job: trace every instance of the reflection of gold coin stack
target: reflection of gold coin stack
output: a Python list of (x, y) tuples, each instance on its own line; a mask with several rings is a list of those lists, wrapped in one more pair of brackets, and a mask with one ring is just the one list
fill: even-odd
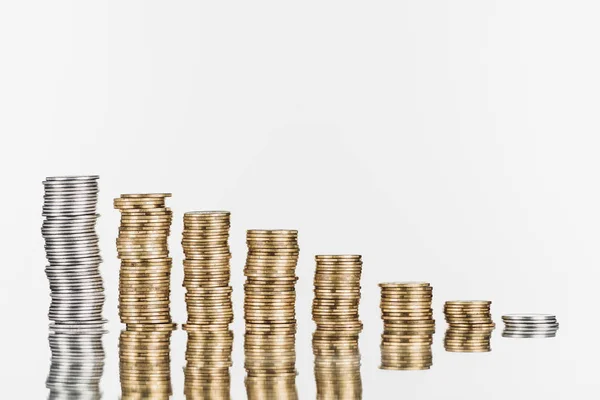
[(225, 211), (185, 212), (183, 238), (182, 243), (185, 256), (184, 265), (184, 286), (187, 290), (186, 299), (188, 322), (184, 327), (188, 335), (186, 356), (187, 364), (185, 368), (185, 394), (187, 398), (194, 399), (213, 398), (226, 399), (230, 398), (230, 371), (233, 334), (229, 327), (233, 319), (233, 314), (231, 298), (232, 289), (229, 284), (230, 276), (230, 261), (231, 255), (228, 243), (230, 223), (230, 213)]
[(341, 334), (359, 334), (362, 330), (362, 324), (359, 318), (359, 306), (361, 289), (360, 284), (362, 269), (361, 255), (316, 255), (316, 269), (314, 281), (314, 289), (315, 295), (312, 308), (313, 318), (317, 325), (317, 330), (337, 332)]
[(119, 295), (119, 312), (122, 322), (129, 324), (171, 324), (170, 307), (170, 283), (171, 261), (167, 244), (172, 218), (172, 211), (165, 206), (165, 200), (171, 194), (126, 194), (114, 200), (114, 206), (121, 211), (121, 222), (117, 244), (118, 255), (121, 260)]
[(121, 332), (119, 345), (120, 349), (119, 355), (120, 359), (120, 377), (122, 393), (122, 399), (168, 399), (172, 394), (170, 374), (170, 338), (173, 328), (172, 324), (150, 326), (128, 326), (126, 330)]
[(184, 370), (185, 380), (185, 396), (189, 399), (230, 399), (230, 368), (232, 364), (231, 357), (233, 342), (233, 332), (229, 330), (219, 330), (211, 331), (205, 328), (189, 325), (185, 327), (188, 337), (186, 356), (187, 365)]
[(491, 344), (490, 344), (492, 333), (495, 327), (490, 313), (491, 301), (449, 301), (445, 303), (444, 313), (449, 326), (446, 332), (444, 344), (446, 351), (453, 352), (487, 352), (491, 351)]
[(296, 372), (295, 363), (296, 358), (295, 347), (296, 322), (295, 315), (295, 285), (297, 278), (295, 273), (299, 252), (297, 237), (297, 231), (287, 230), (249, 230), (247, 234), (248, 254), (245, 269), (247, 280), (245, 286), (245, 319), (246, 323), (245, 346), (245, 367), (247, 372), (246, 383), (248, 399), (297, 399), (297, 394), (295, 383)]
[(381, 304), (382, 318), (384, 322), (384, 331), (382, 335), (381, 350), (381, 369), (396, 370), (423, 370), (428, 369), (432, 366), (433, 360), (431, 347), (435, 330), (435, 322), (433, 318), (432, 307), (433, 289), (428, 282), (400, 282), (396, 283), (381, 283)]
[(358, 344), (359, 335), (352, 333), (345, 335), (330, 331), (317, 330), (313, 335), (313, 350), (315, 357), (315, 375), (317, 387), (317, 399), (330, 400), (353, 400), (362, 398), (362, 384), (360, 371), (361, 359)]

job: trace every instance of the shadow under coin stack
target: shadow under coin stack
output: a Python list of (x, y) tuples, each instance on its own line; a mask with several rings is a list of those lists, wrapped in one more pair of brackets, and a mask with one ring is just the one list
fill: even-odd
[(165, 200), (171, 194), (125, 194), (114, 200), (114, 205), (121, 213), (121, 221), (117, 243), (118, 256), (121, 260), (119, 287), (119, 313), (122, 322), (126, 324), (171, 324), (170, 307), (170, 280), (172, 261), (169, 257), (168, 240), (172, 218), (172, 211), (165, 206)]
[(471, 353), (491, 351), (491, 338), (495, 325), (493, 322), (490, 309), (491, 305), (491, 301), (446, 301), (444, 309), (445, 317), (449, 326), (445, 336), (444, 345), (447, 352), (466, 352)]
[(353, 333), (345, 334), (339, 334), (329, 331), (317, 331), (313, 335), (313, 351), (315, 358), (315, 376), (317, 388), (317, 399), (324, 400), (356, 400), (362, 398), (362, 383), (360, 370), (361, 366), (361, 357), (358, 344), (358, 334)]
[(127, 400), (142, 399), (167, 400), (172, 396), (172, 390), (170, 370), (170, 339), (173, 327), (166, 324), (153, 326), (143, 325), (128, 325), (126, 329), (121, 332), (119, 343), (120, 377), (122, 395), (120, 399)]
[(559, 327), (556, 316), (547, 314), (510, 314), (502, 316), (505, 326), (502, 336), (509, 338), (550, 338), (555, 337)]
[(58, 332), (69, 332), (82, 328), (95, 329), (102, 332), (103, 326), (102, 311), (105, 298), (103, 283), (99, 270), (101, 259), (97, 235), (95, 229), (97, 217), (96, 209), (98, 197), (98, 176), (71, 176), (67, 177), (48, 177), (44, 183), (44, 195), (42, 235), (45, 241), (46, 256), (49, 264), (46, 268), (51, 294), (51, 301), (49, 315), (51, 330)]
[(247, 395), (249, 399), (298, 399), (295, 382), (297, 372), (295, 366), (296, 357), (295, 346), (296, 323), (295, 314), (295, 299), (296, 267), (299, 254), (298, 235), (296, 230), (249, 230), (247, 234), (248, 254), (244, 272), (247, 279), (245, 285), (245, 302), (244, 306), (246, 327), (245, 340), (245, 368), (247, 372), (246, 383)]
[(185, 381), (185, 394), (187, 399), (202, 399), (207, 398), (230, 399), (230, 368), (232, 364), (231, 356), (233, 344), (233, 332), (228, 328), (233, 319), (230, 279), (230, 261), (231, 255), (228, 242), (230, 223), (230, 213), (225, 211), (203, 212), (185, 212), (183, 238), (182, 243), (185, 256), (184, 265), (184, 281), (183, 285), (186, 289), (186, 302), (188, 314), (188, 320), (184, 328), (187, 332), (188, 338), (186, 354), (187, 365), (184, 369)]
[(395, 283), (380, 283), (381, 293), (381, 309), (384, 326), (381, 345), (381, 369), (390, 370), (427, 370), (433, 365), (432, 344), (435, 331), (435, 324), (432, 307), (433, 289), (428, 282), (399, 282)]
[(49, 343), (51, 351), (51, 364), (46, 386), (51, 390), (48, 399), (89, 399), (93, 400), (102, 398), (99, 385), (103, 372), (105, 355), (102, 342), (103, 331), (96, 329), (88, 330), (84, 329), (79, 332), (68, 333), (62, 332), (51, 332), (49, 336)]

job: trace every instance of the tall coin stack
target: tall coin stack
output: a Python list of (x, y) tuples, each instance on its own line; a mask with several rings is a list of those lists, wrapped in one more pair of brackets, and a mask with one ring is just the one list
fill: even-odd
[(502, 336), (509, 338), (548, 338), (555, 337), (559, 327), (556, 316), (548, 314), (509, 314), (502, 316), (505, 326)]
[(123, 400), (151, 399), (156, 400), (169, 399), (172, 394), (172, 390), (170, 370), (170, 341), (172, 326), (167, 324), (154, 326), (142, 325), (131, 325), (121, 332), (119, 344), (120, 377), (122, 397)]
[(74, 333), (58, 332), (51, 332), (49, 336), (49, 343), (51, 351), (51, 364), (49, 373), (46, 383), (47, 388), (51, 390), (48, 399), (98, 399), (102, 397), (100, 389), (100, 382), (103, 372), (105, 355), (102, 342), (103, 330), (92, 330)]
[(182, 243), (185, 256), (184, 265), (184, 281), (183, 286), (187, 289), (186, 300), (188, 316), (187, 325), (209, 326), (212, 331), (218, 329), (227, 332), (230, 324), (233, 320), (233, 312), (231, 298), (232, 288), (229, 284), (230, 276), (230, 261), (231, 255), (228, 243), (230, 223), (230, 213), (225, 211), (215, 212), (188, 212), (184, 214), (184, 227)]
[(295, 272), (299, 254), (298, 233), (294, 230), (249, 230), (247, 234), (248, 254), (244, 272), (247, 278), (245, 285), (245, 320), (246, 324), (245, 343), (245, 366), (247, 373), (246, 382), (247, 392), (249, 399), (270, 398), (284, 399), (289, 398), (297, 398), (295, 383), (296, 372), (295, 363), (296, 359), (295, 346), (296, 323), (295, 314), (295, 284), (297, 280)]
[(317, 400), (357, 400), (362, 398), (362, 383), (360, 370), (361, 364), (361, 358), (358, 345), (359, 335), (352, 333), (346, 335), (328, 331), (317, 331), (313, 335), (313, 352), (315, 356), (315, 376), (317, 388)]
[(362, 323), (359, 318), (359, 306), (361, 291), (360, 281), (362, 270), (362, 260), (360, 255), (316, 255), (316, 269), (314, 281), (314, 296), (312, 309), (313, 319), (317, 325), (317, 330), (336, 332), (340, 334), (359, 334), (362, 330)]
[(172, 211), (165, 206), (165, 200), (171, 194), (125, 194), (114, 200), (114, 205), (121, 213), (121, 221), (117, 243), (118, 256), (121, 260), (119, 287), (119, 312), (122, 322), (126, 324), (171, 324), (170, 307), (170, 278), (172, 261), (169, 257), (168, 240), (172, 218)]
[(102, 311), (105, 298), (102, 278), (99, 271), (101, 260), (97, 235), (95, 229), (97, 217), (96, 209), (98, 197), (98, 176), (67, 176), (65, 177), (48, 177), (44, 183), (44, 195), (42, 235), (45, 241), (46, 256), (49, 264), (46, 268), (46, 274), (49, 280), (51, 295), (49, 314), (52, 330), (66, 332), (78, 329), (87, 329), (92, 328), (102, 331)]
[(230, 213), (226, 211), (197, 211), (184, 213), (184, 227), (182, 244), (185, 256), (184, 265), (184, 286), (187, 290), (186, 297), (188, 320), (184, 327), (188, 336), (186, 355), (187, 364), (184, 370), (185, 380), (185, 395), (191, 399), (215, 398), (224, 399), (230, 398), (230, 378), (231, 356), (233, 344), (233, 332), (228, 328), (233, 319), (233, 312), (231, 298), (232, 289), (230, 285), (230, 261), (231, 255), (228, 243), (230, 223)]
[(491, 339), (492, 333), (495, 327), (491, 315), (491, 301), (447, 301), (444, 308), (445, 318), (449, 325), (445, 335), (444, 344), (446, 351), (451, 352), (466, 352), (470, 353), (487, 352), (491, 352)]
[(433, 363), (432, 349), (433, 337), (435, 330), (435, 323), (432, 310), (433, 288), (427, 282), (398, 282), (396, 283), (381, 283), (381, 309), (384, 326), (381, 345), (381, 369), (394, 370), (425, 370), (430, 368)]

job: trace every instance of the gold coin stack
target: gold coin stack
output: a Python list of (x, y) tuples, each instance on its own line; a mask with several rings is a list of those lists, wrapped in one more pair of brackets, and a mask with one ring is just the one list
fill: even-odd
[(187, 399), (230, 399), (230, 368), (232, 364), (233, 331), (217, 329), (212, 331), (202, 326), (185, 326), (188, 336), (186, 355), (187, 364), (184, 369), (185, 383), (184, 393)]
[(117, 243), (118, 256), (121, 260), (119, 287), (119, 314), (122, 322), (128, 324), (171, 324), (170, 307), (170, 278), (172, 261), (169, 257), (168, 240), (172, 218), (172, 211), (165, 206), (165, 200), (171, 194), (125, 194), (114, 200), (114, 207), (121, 211), (121, 221)]
[(247, 392), (249, 399), (271, 398), (278, 399), (297, 398), (295, 382), (296, 372), (295, 363), (296, 359), (295, 346), (296, 323), (295, 314), (295, 299), (296, 267), (299, 255), (298, 234), (296, 230), (249, 230), (247, 234), (248, 254), (244, 272), (247, 278), (245, 285), (245, 302), (244, 306), (246, 327), (245, 340), (245, 366), (247, 373), (246, 382)]
[(225, 332), (229, 330), (229, 325), (233, 320), (233, 312), (231, 298), (232, 288), (229, 284), (230, 278), (230, 261), (231, 255), (228, 242), (230, 223), (230, 213), (226, 211), (198, 211), (184, 213), (184, 227), (182, 245), (185, 256), (184, 265), (184, 280), (183, 285), (186, 289), (186, 303), (188, 315), (187, 325), (202, 326), (210, 326), (213, 332), (219, 327)]
[(433, 288), (427, 282), (397, 282), (395, 283), (381, 283), (381, 309), (384, 326), (381, 345), (381, 369), (392, 370), (425, 370), (430, 368), (433, 363), (432, 349), (433, 337), (435, 330), (435, 323), (432, 310)]
[(169, 399), (172, 394), (172, 389), (170, 373), (170, 339), (173, 328), (172, 323), (163, 325), (143, 326), (137, 325), (129, 326), (121, 333), (119, 343), (120, 375), (122, 399), (126, 400), (149, 399)]
[(492, 319), (490, 309), (491, 305), (491, 301), (449, 301), (445, 303), (444, 311), (446, 320), (449, 326), (445, 336), (444, 345), (447, 352), (487, 352), (491, 351), (491, 338), (495, 325)]
[(188, 398), (229, 398), (231, 357), (233, 342), (233, 332), (228, 328), (233, 319), (233, 311), (231, 297), (232, 289), (230, 285), (230, 263), (231, 255), (228, 242), (230, 223), (230, 213), (226, 211), (196, 211), (184, 213), (184, 227), (182, 243), (185, 256), (184, 265), (184, 280), (183, 285), (186, 289), (186, 301), (188, 320), (184, 327), (188, 335), (186, 356), (187, 364), (184, 370), (185, 378), (185, 393)]
[(312, 309), (313, 319), (317, 325), (317, 330), (326, 331), (332, 331), (345, 334), (359, 334), (362, 330), (362, 323), (359, 319), (359, 307), (361, 288), (360, 283), (362, 268), (361, 255), (316, 255), (316, 269), (314, 281), (314, 296)]
[(360, 371), (361, 361), (358, 343), (359, 335), (352, 333), (344, 335), (329, 331), (317, 330), (313, 335), (313, 352), (315, 356), (315, 374), (317, 389), (317, 399), (328, 400), (353, 400), (362, 398), (362, 383)]

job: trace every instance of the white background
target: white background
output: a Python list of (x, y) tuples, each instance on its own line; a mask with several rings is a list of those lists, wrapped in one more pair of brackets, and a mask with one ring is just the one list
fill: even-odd
[[(47, 312), (49, 302), (41, 228), (42, 179), (53, 175), (94, 173), (101, 175), (100, 232), (107, 299), (105, 310), (111, 332), (104, 345), (108, 354), (103, 385), (106, 399), (116, 398), (119, 392), (117, 346), (117, 268), (115, 244), (119, 216), (111, 201), (121, 193), (163, 191), (174, 193), (169, 203), (176, 215), (170, 247), (174, 258), (172, 312), (176, 322), (184, 322), (180, 236), (183, 212), (198, 209), (232, 210), (232, 265), (236, 321), (232, 395), (243, 399), (243, 294), (244, 232), (250, 228), (298, 228), (302, 255), (298, 270), (298, 386), (301, 398), (314, 398), (310, 310), (314, 253), (361, 253), (364, 258), (361, 349), (364, 398), (480, 398), (575, 397), (598, 392), (597, 293), (600, 232), (599, 148), (600, 108), (599, 4), (595, 1), (514, 0), (272, 1), (143, 1), (5, 1), (0, 4), (0, 97), (2, 246), (0, 371), (4, 398), (45, 398), (48, 367)], [(428, 279), (434, 287), (437, 327), (434, 368), (424, 373), (391, 373), (378, 370), (380, 322), (378, 281)], [(495, 319), (508, 312), (548, 312), (557, 314), (562, 327), (557, 340), (513, 342), (495, 335), (492, 354), (456, 355), (443, 352), (443, 300), (458, 299), (492, 299)], [(173, 386), (178, 399), (181, 395), (185, 335), (178, 331), (173, 340)]]

